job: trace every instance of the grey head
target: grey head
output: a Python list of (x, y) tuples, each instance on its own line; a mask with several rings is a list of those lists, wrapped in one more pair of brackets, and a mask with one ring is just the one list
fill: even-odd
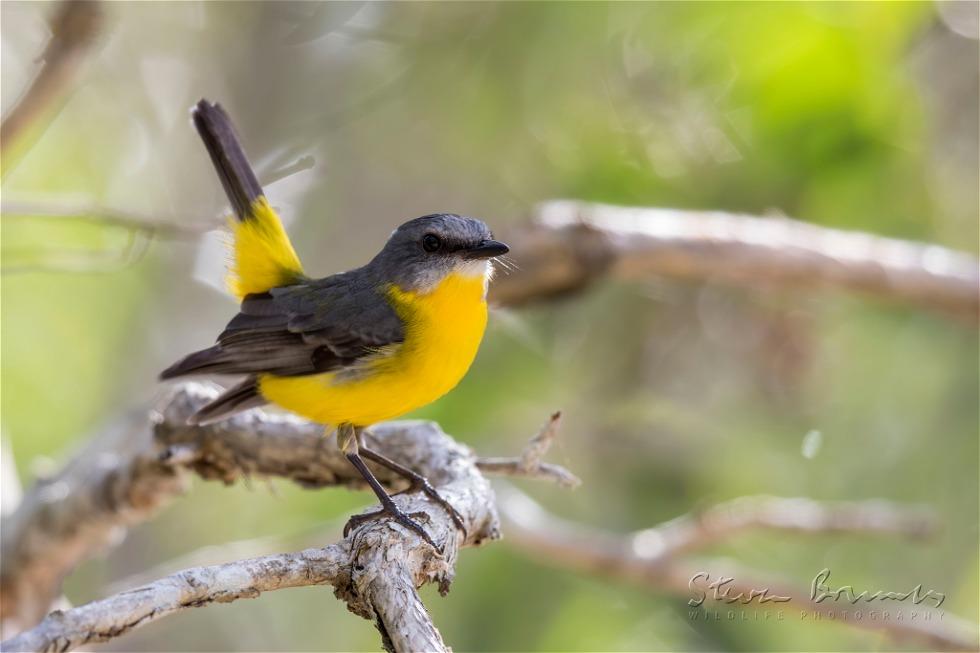
[(426, 292), (432, 289), (449, 274), (454, 272), (469, 276), (483, 276), (489, 273), (491, 258), (508, 253), (509, 249), (505, 244), (495, 240), (488, 226), (480, 220), (453, 214), (433, 214), (411, 220), (398, 227), (391, 235), (381, 251), (368, 265), (382, 280), (396, 285), (405, 291)]

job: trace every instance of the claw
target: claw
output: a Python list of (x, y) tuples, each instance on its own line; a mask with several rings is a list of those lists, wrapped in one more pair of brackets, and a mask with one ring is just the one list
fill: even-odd
[(467, 531), (462, 517), (449, 501), (442, 497), (426, 478), (421, 476), (412, 480), (411, 485), (403, 492), (406, 493), (421, 491), (429, 498), (440, 505), (449, 515), (458, 529), (462, 532), (464, 541), (467, 536)]
[(397, 494), (403, 494), (421, 491), (430, 499), (441, 506), (451, 517), (455, 525), (463, 534), (465, 540), (467, 536), (467, 531), (462, 517), (458, 511), (444, 498), (438, 492), (425, 477), (410, 469), (366, 447), (361, 446), (360, 452), (368, 459), (389, 469), (410, 482), (409, 488)]
[(389, 517), (415, 533), (442, 555), (443, 550), (436, 544), (420, 524), (411, 518), (425, 515), (424, 511), (408, 514), (395, 507), (384, 506), (378, 510), (367, 513), (351, 516), (345, 526), (343, 532), (344, 537), (348, 536), (351, 530), (364, 523), (384, 517)]

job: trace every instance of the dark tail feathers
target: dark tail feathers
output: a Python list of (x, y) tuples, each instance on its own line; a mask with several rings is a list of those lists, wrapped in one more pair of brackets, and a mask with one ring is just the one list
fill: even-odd
[(235, 413), (251, 408), (263, 405), (268, 402), (260, 395), (256, 377), (250, 377), (228, 390), (213, 401), (200, 409), (188, 419), (188, 424), (201, 425), (221, 420)]
[(238, 218), (243, 221), (248, 217), (251, 204), (264, 193), (240, 144), (230, 119), (222, 107), (201, 99), (192, 111), (193, 121), (206, 147), (226, 193)]

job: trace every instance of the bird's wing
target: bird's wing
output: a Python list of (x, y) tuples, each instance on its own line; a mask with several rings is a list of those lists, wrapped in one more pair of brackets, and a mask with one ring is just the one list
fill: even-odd
[(246, 297), (237, 316), (230, 322), (213, 347), (190, 355), (164, 372), (164, 378), (197, 374), (272, 374), (282, 376), (296, 376), (320, 373), (354, 366), (368, 358), (383, 355), (402, 342), (404, 335), (403, 323), (381, 293), (354, 273), (345, 273), (322, 280), (275, 289), (269, 292)]
[(401, 343), (404, 338), (404, 324), (387, 299), (373, 282), (355, 271), (308, 284), (275, 289), (270, 293), (274, 305), (285, 309), (289, 316), (287, 327), (290, 333), (299, 334), (307, 345), (325, 347), (335, 356), (344, 360), (357, 359)]

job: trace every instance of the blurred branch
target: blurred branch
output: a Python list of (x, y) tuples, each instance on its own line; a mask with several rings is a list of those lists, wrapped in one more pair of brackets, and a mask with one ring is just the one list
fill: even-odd
[(105, 273), (124, 269), (142, 260), (154, 239), (160, 236), (171, 239), (187, 239), (198, 238), (208, 230), (218, 228), (221, 223), (200, 219), (186, 223), (167, 221), (98, 205), (85, 205), (46, 201), (35, 202), (3, 201), (1, 211), (5, 221), (20, 219), (83, 222), (98, 226), (125, 230), (126, 243), (117, 249), (60, 248), (48, 245), (35, 245), (30, 248), (3, 248), (4, 263), (0, 268), (0, 273), (8, 275), (39, 271), (54, 272)]
[[(126, 527), (148, 518), (183, 489), (188, 471), (227, 483), (253, 475), (282, 476), (307, 487), (339, 485), (362, 487), (362, 481), (335, 445), (324, 438), (323, 427), (288, 416), (249, 411), (224, 422), (201, 427), (185, 425), (186, 418), (217, 395), (217, 389), (198, 384), (182, 384), (151, 418), (151, 428), (137, 416), (123, 421), (69, 463), (62, 472), (32, 488), (3, 530), (0, 581), (4, 626), (11, 629), (36, 623), (60, 589), (61, 580), (80, 562), (120, 537)], [(335, 592), (356, 614), (375, 620), (392, 650), (441, 650), (445, 647), (414, 590), (426, 582), (437, 582), (444, 593), (449, 589), (459, 548), (499, 537), (492, 490), (475, 465), (472, 453), (428, 422), (394, 422), (373, 427), (370, 436), (377, 450), (426, 475), (463, 516), (468, 535), (465, 541), (445, 511), (433, 507), (422, 494), (400, 494), (395, 501), (408, 513), (423, 512), (423, 525), (443, 550), (442, 555), (389, 519), (376, 520), (357, 527), (338, 547), (346, 553), (345, 574), (335, 583)], [(230, 600), (301, 581), (302, 570), (276, 567), (273, 562), (304, 564), (299, 557), (266, 558), (196, 571), (188, 578), (199, 579), (215, 572), (228, 583), (183, 589), (175, 595), (173, 585), (187, 582), (182, 575), (46, 618), (38, 627), (4, 643), (3, 650), (61, 650), (92, 641), (100, 641), (179, 609), (218, 600)], [(273, 577), (254, 583), (249, 570), (264, 567), (285, 575), (281, 581)], [(391, 474), (379, 468), (375, 471), (382, 483), (395, 481)], [(333, 581), (314, 573), (304, 584)], [(309, 564), (320, 565), (324, 558), (315, 556)]]
[(155, 236), (173, 239), (186, 239), (197, 238), (208, 231), (221, 227), (223, 223), (219, 220), (200, 218), (178, 221), (157, 218), (131, 211), (122, 210), (102, 205), (51, 201), (3, 201), (0, 210), (5, 218), (35, 218), (56, 221), (62, 220), (91, 223), (95, 225), (114, 227)]
[[(768, 595), (788, 598), (774, 606), (789, 606), (825, 623), (833, 622), (886, 633), (897, 640), (918, 640), (938, 650), (978, 650), (977, 626), (955, 616), (934, 611), (932, 618), (906, 619), (883, 613), (881, 619), (857, 618), (855, 613), (863, 609), (848, 602), (815, 602), (807, 592), (753, 570), (738, 567), (725, 560), (686, 561), (678, 554), (703, 546), (717, 543), (743, 530), (756, 527), (812, 533), (855, 532), (920, 537), (932, 529), (933, 521), (923, 513), (880, 501), (823, 504), (807, 499), (786, 499), (770, 497), (748, 497), (711, 508), (700, 515), (685, 516), (656, 527), (628, 535), (601, 532), (555, 517), (526, 495), (512, 488), (498, 489), (498, 506), (505, 525), (508, 542), (545, 564), (646, 586), (653, 589), (691, 598), (695, 577), (730, 580), (722, 588), (726, 597), (736, 597), (739, 609), (758, 602), (759, 592), (766, 588)], [(733, 601), (723, 601), (718, 605), (731, 610)], [(770, 602), (760, 607), (774, 607)]]
[[(0, 269), (3, 275), (40, 271), (95, 273), (119, 271), (140, 261), (153, 240), (158, 237), (174, 240), (196, 240), (209, 231), (220, 228), (224, 224), (221, 220), (198, 218), (176, 220), (159, 218), (96, 204), (78, 204), (48, 201), (4, 201), (0, 211), (5, 219), (41, 219), (51, 221), (85, 222), (96, 226), (123, 229), (128, 235), (127, 243), (117, 251), (58, 248), (45, 246), (19, 252), (11, 248), (4, 249), (4, 255), (8, 260)], [(313, 156), (304, 156), (290, 164), (270, 172), (262, 177), (264, 185), (269, 185), (315, 166)], [(9, 264), (11, 256), (17, 261), (18, 256), (28, 262)]]
[(980, 264), (974, 256), (931, 244), (917, 243), (828, 228), (783, 218), (766, 218), (724, 213), (651, 208), (632, 208), (562, 200), (539, 205), (534, 226), (507, 239), (521, 270), (498, 278), (491, 288), (491, 298), (502, 305), (516, 305), (581, 289), (593, 281), (608, 276), (625, 280), (661, 277), (716, 282), (752, 287), (762, 286), (808, 288), (829, 287), (861, 292), (918, 307), (951, 313), (976, 323), (980, 309)]
[(852, 533), (891, 535), (909, 538), (925, 538), (936, 533), (938, 525), (934, 515), (929, 509), (911, 507), (880, 500), (871, 500), (848, 502), (820, 502), (807, 498), (788, 498), (765, 496), (746, 496), (713, 506), (706, 510), (685, 515), (652, 528), (639, 531), (626, 537), (635, 544), (666, 558), (710, 545), (745, 531), (763, 529), (798, 532), (807, 534)]
[(73, 83), (88, 52), (95, 40), (103, 19), (103, 12), (99, 3), (88, 0), (67, 0), (59, 4), (51, 21), (51, 37), (40, 58), (43, 62), (42, 66), (26, 92), (2, 120), (0, 124), (0, 155), (5, 159), (2, 174), (6, 175), (13, 166), (11, 153), (31, 131), (42, 132), (46, 123), (56, 115), (73, 88)]

